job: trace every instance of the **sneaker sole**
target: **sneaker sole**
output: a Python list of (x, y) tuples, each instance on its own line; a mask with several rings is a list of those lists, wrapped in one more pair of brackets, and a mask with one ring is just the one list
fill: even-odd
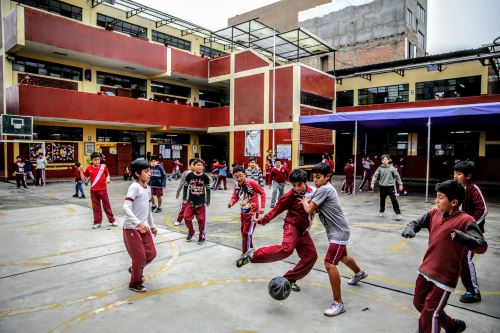
[(360, 282), (361, 282), (361, 280), (366, 279), (368, 276), (369, 275), (365, 273), (365, 275), (359, 279), (359, 281), (358, 281), (355, 283), (351, 283), (348, 281), (347, 283), (350, 285), (356, 285)]
[(129, 286), (129, 290), (139, 293), (143, 293), (147, 292), (147, 289), (143, 289), (139, 290), (140, 289), (130, 288)]
[(346, 312), (345, 307), (342, 311), (336, 314), (330, 314), (324, 313), (325, 316), (330, 317), (338, 316), (339, 315)]

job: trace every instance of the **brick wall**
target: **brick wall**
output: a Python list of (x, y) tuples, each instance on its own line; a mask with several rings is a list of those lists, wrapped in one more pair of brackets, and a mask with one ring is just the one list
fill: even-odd
[[(30, 84), (38, 86), (42, 86), (47, 87), (63, 89), (78, 91), (78, 83), (69, 81), (59, 80), (47, 77), (35, 76), (28, 74), (30, 77)], [(25, 78), (26, 74), (18, 73), (18, 85)], [(27, 83), (24, 80), (23, 84)]]
[[(322, 129), (306, 126), (300, 125), (300, 142), (303, 143), (329, 144), (332, 144), (332, 131), (327, 129)], [(328, 112), (311, 108), (305, 106), (301, 106), (301, 116), (317, 115), (326, 114), (330, 112)]]

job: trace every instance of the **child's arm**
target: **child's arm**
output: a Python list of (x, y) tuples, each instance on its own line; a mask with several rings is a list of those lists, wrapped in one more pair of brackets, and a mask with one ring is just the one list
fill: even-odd
[(396, 182), (399, 186), (399, 190), (402, 191), (403, 187), (403, 183), (401, 178), (397, 170), (398, 169), (392, 168), (394, 169), (393, 171), (395, 174)]
[(179, 197), (180, 193), (182, 190), (185, 184), (186, 177), (187, 173), (183, 173), (178, 186), (176, 193), (176, 200)]
[(316, 211), (318, 207), (319, 206), (315, 203), (311, 201), (308, 201), (305, 197), (301, 199), (301, 203), (303, 204), (304, 209), (309, 215), (313, 215)]
[(210, 184), (210, 180), (208, 176), (206, 174), (205, 176), (205, 188), (206, 204), (207, 208), (210, 204), (211, 194)]
[(259, 185), (261, 184), (257, 184), (255, 187), (256, 192), (260, 195), (261, 204), (260, 206), (259, 213), (264, 213), (264, 208), (266, 205), (266, 195), (265, 190)]
[(474, 191), (472, 196), (474, 209), (474, 213), (472, 216), (476, 221), (477, 225), (483, 223), (485, 218), (487, 214), (487, 210), (486, 203), (482, 194), (479, 189), (478, 190), (476, 186), (476, 191)]
[(465, 233), (459, 230), (453, 229), (451, 235), (452, 239), (456, 242), (463, 244), (473, 252), (479, 254), (486, 252), (487, 248), (487, 243), (484, 238), (482, 233), (477, 224), (471, 223), (467, 228)]
[(153, 219), (152, 210), (148, 208), (148, 222), (150, 229), (154, 236), (156, 236), (158, 231), (156, 227)]
[(415, 220), (408, 223), (402, 233), (402, 236), (406, 238), (411, 238), (415, 237), (417, 232), (418, 232), (423, 228), (428, 228), (430, 221), (430, 216), (428, 212), (423, 215)]
[(278, 215), (280, 214), (288, 208), (288, 204), (285, 197), (281, 197), (277, 202), (275, 207), (263, 217), (257, 220), (256, 223), (264, 225), (268, 223)]
[(239, 199), (236, 193), (236, 186), (233, 190), (231, 198), (228, 204), (228, 208), (231, 208), (238, 200)]

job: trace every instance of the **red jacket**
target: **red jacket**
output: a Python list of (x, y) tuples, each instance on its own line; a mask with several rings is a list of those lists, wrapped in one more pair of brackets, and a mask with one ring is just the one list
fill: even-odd
[[(284, 219), (284, 223), (294, 225), (303, 235), (307, 232), (311, 226), (312, 220), (309, 215), (304, 209), (299, 199), (303, 197), (296, 192), (292, 188), (280, 198), (274, 208), (258, 221), (259, 224), (266, 224), (275, 217), (287, 209), (286, 215)], [(309, 193), (313, 191), (312, 187), (307, 186), (306, 191)]]
[[(263, 188), (254, 180), (247, 178), (244, 184), (240, 186), (236, 181), (235, 185), (230, 202), (229, 202), (231, 206), (240, 200), (241, 206), (241, 214), (253, 214), (258, 212), (261, 207), (265, 207), (266, 203), (266, 194)], [(259, 207), (259, 201), (258, 196), (262, 197), (261, 198), (261, 204)]]
[(354, 169), (353, 164), (346, 164), (345, 168), (344, 166), (344, 170), (345, 178), (348, 180), (353, 180), (354, 178)]
[(282, 183), (288, 181), (289, 171), (285, 166), (282, 165), (279, 170), (275, 167), (274, 166), (271, 170), (271, 179), (276, 182), (278, 183)]
[(487, 209), (486, 202), (483, 195), (478, 186), (471, 182), (466, 186), (465, 193), (465, 198), (461, 208), (463, 211), (473, 217), (480, 228), (483, 233), (484, 229), (485, 218), (488, 212)]

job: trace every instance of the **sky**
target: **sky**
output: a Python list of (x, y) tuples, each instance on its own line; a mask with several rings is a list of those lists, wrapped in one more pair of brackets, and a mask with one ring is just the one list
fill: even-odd
[[(494, 39), (500, 36), (500, 0), (427, 0), (428, 11), (427, 44), (427, 53), (434, 54), (466, 49), (477, 48), (484, 44), (492, 43)], [(188, 0), (176, 1), (154, 0), (135, 0), (138, 2), (191, 22), (214, 31), (227, 27), (228, 18), (275, 2), (277, 0)], [(366, 0), (332, 0), (341, 3), (353, 4), (367, 2)]]

